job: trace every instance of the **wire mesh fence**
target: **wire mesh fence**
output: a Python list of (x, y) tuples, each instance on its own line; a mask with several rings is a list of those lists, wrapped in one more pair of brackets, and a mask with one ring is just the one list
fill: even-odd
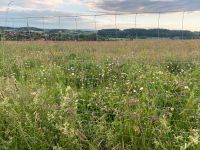
[[(165, 13), (161, 12), (157, 13), (143, 13), (127, 14), (123, 13), (113, 14), (80, 15), (70, 16), (47, 16), (31, 17), (29, 16), (25, 17), (13, 18), (6, 13), (6, 18), (2, 18), (0, 25), (5, 27), (1, 29), (1, 34), (5, 34), (6, 40), (15, 40), (13, 39), (21, 40), (39, 40), (43, 39), (47, 40), (66, 41), (76, 41), (80, 40), (81, 41), (88, 40), (92, 41), (99, 40), (127, 40), (151, 38), (155, 38), (159, 39), (163, 38), (178, 39), (199, 39), (199, 26), (198, 28), (199, 21), (198, 17), (200, 12), (184, 12), (171, 12)], [(170, 32), (164, 29), (172, 29), (177, 31)], [(15, 33), (17, 38), (12, 39)]]

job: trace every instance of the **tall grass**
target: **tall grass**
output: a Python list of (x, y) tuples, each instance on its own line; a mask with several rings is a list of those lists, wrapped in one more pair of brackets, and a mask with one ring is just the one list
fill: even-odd
[(156, 41), (137, 41), (135, 42), (63, 42), (55, 43), (51, 42), (45, 43), (41, 42), (25, 43), (21, 43), (7, 42), (3, 48), (6, 50), (4, 56), (0, 55), (0, 145), (0, 149), (116, 149), (200, 149), (200, 112), (200, 74), (198, 41), (186, 41), (182, 44), (177, 41), (161, 41), (159, 50), (155, 45)]

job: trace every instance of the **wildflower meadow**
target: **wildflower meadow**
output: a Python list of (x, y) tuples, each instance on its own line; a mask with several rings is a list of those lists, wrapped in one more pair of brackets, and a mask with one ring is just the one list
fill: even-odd
[(199, 49), (200, 43), (195, 40), (191, 40), (182, 42), (177, 40), (162, 40), (159, 42), (152, 40), (139, 40), (137, 41), (87, 42), (50, 42), (46, 41), (24, 42), (9, 42), (1, 43), (0, 52), (0, 150), (8, 149), (23, 150), (32, 149), (36, 150), (41, 149), (64, 150), (77, 149), (105, 150), (109, 149), (118, 150), (135, 150), (166, 149), (195, 150), (200, 149), (200, 70), (199, 59), (200, 53)]

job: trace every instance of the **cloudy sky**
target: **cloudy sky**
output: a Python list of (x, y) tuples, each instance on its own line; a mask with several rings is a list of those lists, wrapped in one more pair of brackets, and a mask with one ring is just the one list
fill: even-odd
[[(156, 28), (158, 25), (158, 19), (159, 17), (158, 12), (172, 12), (170, 13), (165, 13), (160, 15), (160, 28), (181, 29), (182, 26), (183, 11), (187, 11), (184, 14), (184, 29), (195, 30), (200, 30), (200, 0), (15, 0), (11, 1), (7, 0), (0, 0), (0, 25), (6, 25), (15, 27), (22, 26), (32, 26), (50, 28), (73, 28), (88, 29), (95, 29), (95, 19), (96, 21), (96, 29), (105, 28), (121, 28), (121, 29), (134, 27), (136, 26), (139, 28)], [(116, 16), (112, 15), (93, 17), (95, 16), (84, 16), (75, 18), (73, 17), (60, 18), (56, 17), (52, 18), (29, 18), (27, 22), (26, 17), (32, 17), (55, 16), (65, 16), (85, 14), (99, 14), (102, 13), (107, 13), (111, 14), (120, 13), (133, 13), (129, 15)], [(139, 13), (136, 18), (135, 13)], [(135, 16), (137, 21), (135, 25)], [(178, 13), (172, 11), (180, 11)], [(156, 12), (152, 13), (149, 12)]]

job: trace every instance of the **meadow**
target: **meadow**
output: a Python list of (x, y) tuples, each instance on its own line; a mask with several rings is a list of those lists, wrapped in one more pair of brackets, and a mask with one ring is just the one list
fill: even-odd
[(26, 42), (1, 42), (0, 49), (0, 149), (7, 149), (24, 150), (31, 149), (35, 150), (42, 149), (62, 150), (66, 149), (117, 150), (140, 150), (163, 149), (193, 150), (200, 149), (200, 44), (199, 40), (138, 40), (134, 41), (86, 42), (52, 42), (48, 41)]

